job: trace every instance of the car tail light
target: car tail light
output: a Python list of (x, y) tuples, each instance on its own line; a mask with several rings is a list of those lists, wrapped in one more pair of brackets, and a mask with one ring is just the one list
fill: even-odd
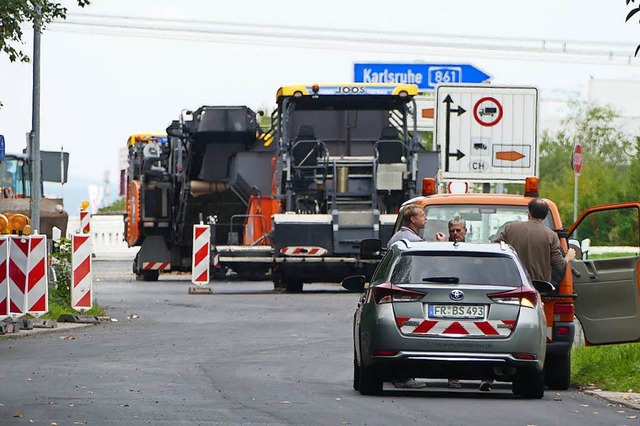
[(571, 303), (555, 303), (554, 306), (553, 310), (554, 314), (569, 314), (573, 315), (574, 313), (574, 305)]
[(555, 330), (557, 336), (568, 336), (570, 332), (570, 331), (569, 327), (563, 326), (558, 326), (560, 327), (556, 327)]
[(496, 303), (512, 304), (530, 308), (534, 308), (537, 304), (539, 300), (539, 296), (536, 290), (523, 286), (519, 287), (519, 288), (505, 292), (489, 294), (488, 297), (492, 299)]
[(373, 290), (373, 298), (377, 304), (396, 302), (414, 302), (420, 300), (427, 294), (423, 292), (401, 288), (389, 282), (376, 286)]
[(375, 357), (376, 356), (395, 356), (398, 352), (397, 350), (381, 349), (379, 349), (374, 352)]
[(534, 354), (528, 353), (513, 353), (514, 358), (524, 360), (536, 360), (537, 358), (538, 357)]

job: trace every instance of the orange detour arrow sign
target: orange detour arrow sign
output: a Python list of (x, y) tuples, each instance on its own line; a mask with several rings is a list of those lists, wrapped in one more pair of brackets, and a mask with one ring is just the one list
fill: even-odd
[(521, 159), (525, 157), (526, 156), (521, 153), (516, 151), (499, 151), (501, 152), (496, 152), (496, 159), (506, 161), (516, 161)]
[(434, 117), (434, 108), (425, 108), (424, 110), (423, 108), (421, 112), (422, 118), (426, 118), (433, 119)]

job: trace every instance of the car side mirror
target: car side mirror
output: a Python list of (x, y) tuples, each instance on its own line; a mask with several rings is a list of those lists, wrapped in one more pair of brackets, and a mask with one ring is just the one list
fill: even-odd
[(360, 259), (378, 259), (382, 258), (383, 252), (381, 239), (363, 239), (360, 243)]
[(342, 287), (349, 291), (354, 292), (362, 292), (366, 283), (366, 279), (364, 275), (358, 275), (356, 276), (350, 276), (344, 279), (341, 283)]
[(583, 255), (583, 253), (579, 241), (575, 239), (569, 239), (568, 242), (569, 248), (573, 248), (575, 251), (575, 259), (579, 259), (578, 260), (582, 259)]
[(547, 295), (552, 293), (557, 289), (550, 282), (537, 280), (533, 280), (532, 283), (535, 289), (542, 295)]
[(585, 238), (587, 239), (582, 240), (581, 245), (581, 249), (585, 260), (586, 259), (588, 258), (588, 253), (590, 248), (590, 244), (591, 240), (589, 238)]

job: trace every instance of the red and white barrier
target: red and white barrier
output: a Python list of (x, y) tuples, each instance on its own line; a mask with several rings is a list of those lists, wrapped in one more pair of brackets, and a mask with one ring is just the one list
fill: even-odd
[(90, 234), (91, 231), (90, 226), (91, 219), (91, 215), (89, 211), (81, 211), (80, 214), (80, 233), (83, 234)]
[(8, 271), (8, 249), (9, 243), (7, 237), (0, 237), (0, 320), (1, 320), (9, 316), (9, 294)]
[(83, 312), (91, 309), (93, 301), (91, 259), (91, 239), (89, 234), (86, 235), (78, 234), (72, 236), (72, 272), (71, 295), (71, 307), (77, 311)]
[(210, 265), (210, 237), (211, 233), (209, 225), (199, 225), (195, 224), (193, 231), (193, 244), (192, 267), (192, 282), (198, 286), (202, 286), (209, 283), (210, 273), (209, 267)]
[(48, 288), (47, 265), (48, 261), (47, 252), (47, 244), (45, 235), (33, 235), (29, 237), (29, 248), (27, 276), (26, 307), (26, 312), (37, 317), (48, 312)]
[(8, 240), (9, 244), (8, 269), (8, 275), (9, 309), (10, 315), (21, 315), (26, 313), (27, 305), (27, 300), (26, 296), (27, 284), (29, 242), (29, 238), (20, 236), (10, 236)]
[(153, 270), (166, 271), (170, 269), (170, 262), (143, 262), (143, 270)]

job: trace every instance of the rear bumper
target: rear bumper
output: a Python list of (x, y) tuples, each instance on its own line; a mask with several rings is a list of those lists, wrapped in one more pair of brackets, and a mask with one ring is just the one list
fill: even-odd
[(399, 377), (442, 378), (478, 379), (495, 378), (505, 380), (512, 380), (517, 371), (521, 369), (532, 369), (540, 372), (543, 367), (543, 361), (539, 359), (533, 360), (525, 360), (517, 359), (511, 354), (481, 353), (466, 353), (400, 352), (396, 355), (389, 357), (372, 357), (371, 361), (387, 381)]
[[(547, 342), (547, 354), (566, 354), (570, 352), (574, 343), (575, 333), (575, 324), (572, 322), (555, 322), (552, 331), (552, 341)], [(560, 328), (566, 328), (568, 332), (566, 334), (558, 332)]]

